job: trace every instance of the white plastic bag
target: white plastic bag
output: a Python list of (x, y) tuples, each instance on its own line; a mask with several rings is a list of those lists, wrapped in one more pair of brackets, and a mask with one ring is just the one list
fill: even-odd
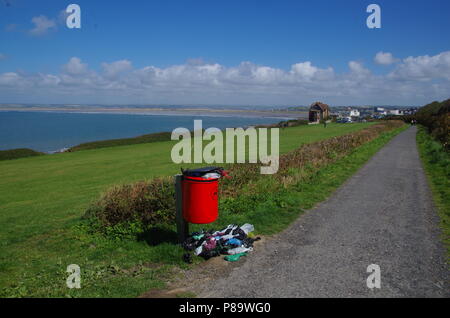
[(197, 256), (202, 253), (203, 247), (203, 243), (202, 245), (196, 248), (194, 253), (196, 254), (194, 255), (198, 255)]
[(248, 224), (248, 223), (240, 227), (245, 233), (247, 236), (248, 234), (249, 233), (254, 231), (254, 226), (252, 224)]
[(247, 252), (251, 251), (254, 249), (251, 247), (249, 248), (241, 246), (242, 247), (236, 247), (238, 248), (231, 249), (226, 252), (230, 255), (231, 255)]
[(202, 178), (206, 179), (210, 179), (214, 178), (217, 179), (221, 178), (221, 175), (219, 173), (211, 172), (213, 173), (208, 173), (202, 176)]

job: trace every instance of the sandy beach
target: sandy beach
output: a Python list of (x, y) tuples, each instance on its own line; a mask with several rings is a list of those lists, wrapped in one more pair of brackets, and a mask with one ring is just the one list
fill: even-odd
[(192, 116), (209, 116), (232, 117), (238, 116), (243, 117), (274, 118), (286, 119), (307, 118), (307, 112), (303, 111), (264, 110), (246, 109), (207, 108), (205, 107), (176, 107), (172, 108), (168, 107), (124, 107), (116, 106), (112, 107), (84, 106), (57, 106), (53, 107), (45, 106), (29, 106), (7, 105), (0, 105), (0, 111), (12, 111), (35, 112), (56, 112), (79, 113), (97, 113), (120, 114), (151, 115), (168, 115), (181, 116), (185, 115)]

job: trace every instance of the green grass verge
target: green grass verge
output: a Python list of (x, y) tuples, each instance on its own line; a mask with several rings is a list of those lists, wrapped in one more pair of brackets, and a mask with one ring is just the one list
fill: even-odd
[[(2, 225), (0, 229), (0, 296), (43, 296), (58, 297), (65, 296), (88, 297), (133, 297), (150, 288), (161, 288), (174, 266), (187, 266), (181, 262), (182, 250), (173, 243), (174, 235), (173, 228), (156, 228), (140, 240), (113, 240), (87, 234), (79, 220), (90, 202), (98, 197), (100, 192), (114, 184), (127, 183), (163, 175), (172, 175), (179, 171), (180, 166), (170, 162), (170, 150), (175, 142), (155, 142), (155, 143), (90, 150), (0, 162), (0, 221)], [(232, 214), (223, 213), (218, 224), (253, 222), (260, 233), (271, 234), (287, 226), (299, 213), (298, 207), (307, 208), (327, 197), (322, 192), (309, 191), (303, 186), (292, 193), (287, 190), (267, 197), (255, 206), (251, 200), (242, 199), (242, 204), (252, 208), (252, 213)], [(342, 135), (367, 127), (370, 123), (345, 125), (333, 124), (325, 128), (321, 126), (301, 126), (283, 129), (280, 133), (280, 151), (284, 153), (297, 148), (302, 144)], [(82, 272), (82, 289), (69, 291), (64, 282), (67, 277), (65, 270), (68, 264), (80, 264)], [(349, 167), (357, 167), (350, 161), (337, 168), (335, 176), (319, 182), (331, 183), (335, 189), (343, 179), (337, 176), (346, 171), (346, 177), (352, 174)], [(310, 186), (317, 187), (318, 181), (311, 181)], [(366, 153), (361, 155), (367, 160), (371, 155)], [(271, 187), (263, 182), (258, 187)], [(274, 223), (274, 210), (279, 212)], [(158, 245), (150, 237), (159, 239)]]
[(417, 137), (417, 142), (420, 155), (427, 175), (428, 181), (432, 191), (434, 201), (440, 217), (443, 234), (443, 241), (447, 249), (447, 255), (450, 260), (450, 154), (444, 150), (444, 148), (441, 143), (437, 141), (428, 133), (424, 127), (419, 126)]

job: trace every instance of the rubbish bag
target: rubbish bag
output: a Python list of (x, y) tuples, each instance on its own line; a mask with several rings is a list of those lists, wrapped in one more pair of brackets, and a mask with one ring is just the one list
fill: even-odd
[[(249, 237), (249, 234), (254, 231), (254, 226), (248, 223), (241, 226), (231, 224), (219, 231), (207, 231), (203, 230), (199, 232), (195, 232), (182, 243), (182, 247), (187, 251), (191, 252), (195, 255), (207, 259), (221, 255), (227, 255), (231, 256), (249, 252), (253, 250), (253, 243), (261, 238)], [(192, 263), (191, 254), (187, 253), (183, 255), (183, 260), (188, 263)]]
[(247, 236), (248, 234), (249, 233), (254, 231), (254, 226), (252, 224), (248, 224), (248, 223), (240, 227), (245, 233)]
[(234, 238), (232, 238), (228, 240), (225, 243), (225, 245), (232, 245), (237, 246), (237, 247), (242, 245), (242, 241), (238, 239)]
[(260, 240), (261, 239), (260, 237), (252, 238), (248, 237), (243, 240), (242, 241), (242, 246), (247, 247), (253, 247), (253, 243), (256, 241)]
[(238, 248), (231, 249), (227, 251), (229, 255), (239, 254), (241, 253), (245, 253), (253, 250), (253, 248), (251, 247), (236, 247)]
[(182, 247), (186, 250), (190, 251), (194, 250), (197, 246), (197, 240), (194, 239), (194, 237), (189, 237), (182, 243)]
[(228, 176), (227, 172), (221, 167), (202, 167), (204, 168), (190, 169), (181, 169), (183, 175), (192, 177), (208, 179), (211, 178), (215, 178), (219, 179), (223, 176)]
[(228, 255), (223, 258), (227, 261), (234, 262), (239, 260), (242, 256), (246, 256), (248, 254), (246, 253), (238, 253), (240, 254)]

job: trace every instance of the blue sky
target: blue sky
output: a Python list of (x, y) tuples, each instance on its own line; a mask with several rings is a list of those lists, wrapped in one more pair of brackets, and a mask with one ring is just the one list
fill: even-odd
[[(450, 71), (450, 18), (450, 0), (371, 1), (355, 0), (290, 1), (238, 0), (216, 1), (212, 0), (118, 1), (83, 0), (63, 1), (0, 0), (0, 102), (58, 103), (227, 104), (282, 105), (308, 104), (318, 99), (334, 104), (417, 104), (450, 97), (449, 77), (438, 73)], [(71, 2), (81, 6), (82, 29), (67, 29), (62, 12)], [(381, 5), (382, 29), (368, 29), (366, 7), (372, 3)]]

